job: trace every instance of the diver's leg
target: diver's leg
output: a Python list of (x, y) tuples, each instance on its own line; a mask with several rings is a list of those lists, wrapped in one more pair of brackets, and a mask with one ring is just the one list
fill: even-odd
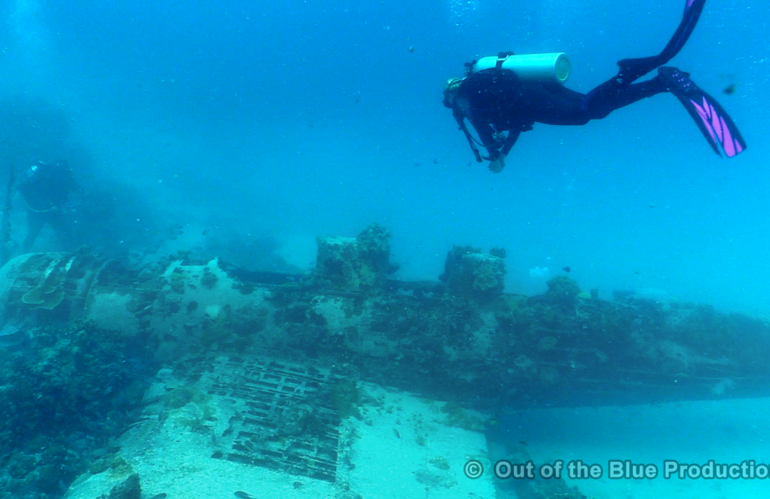
[(586, 95), (557, 84), (550, 85), (534, 84), (523, 93), (526, 97), (526, 106), (523, 110), (521, 118), (532, 117), (533, 121), (544, 124), (569, 126), (584, 125), (591, 119), (584, 105)]
[(698, 126), (704, 136), (717, 154), (732, 157), (746, 149), (746, 144), (735, 124), (719, 103), (711, 96), (702, 90), (690, 79), (688, 74), (672, 67), (660, 67), (658, 71), (658, 75), (653, 79), (624, 86), (614, 78), (593, 89), (583, 100), (582, 110), (589, 119), (602, 119), (613, 111), (642, 99), (664, 92), (670, 92), (679, 99)]
[(671, 60), (681, 49), (688, 39), (695, 27), (702, 11), (706, 0), (686, 0), (683, 18), (674, 34), (661, 53), (655, 56), (622, 60), (617, 63), (620, 68), (616, 77), (622, 85), (627, 86), (640, 77)]
[(535, 122), (552, 125), (576, 126), (585, 124), (590, 120), (603, 118), (615, 110), (647, 97), (666, 91), (666, 87), (654, 79), (626, 86), (619, 83), (616, 79), (612, 78), (586, 94), (574, 91), (560, 85), (529, 89), (526, 94), (527, 107), (524, 114), (528, 116), (533, 116)]
[(657, 78), (625, 86), (613, 78), (595, 88), (584, 97), (581, 108), (587, 119), (602, 119), (615, 110), (621, 108), (645, 98), (667, 91), (667, 87)]
[(733, 157), (746, 149), (746, 144), (735, 124), (719, 103), (711, 96), (702, 90), (689, 78), (689, 74), (672, 67), (660, 67), (656, 78), (666, 89), (677, 97), (694, 120), (714, 151), (720, 156)]

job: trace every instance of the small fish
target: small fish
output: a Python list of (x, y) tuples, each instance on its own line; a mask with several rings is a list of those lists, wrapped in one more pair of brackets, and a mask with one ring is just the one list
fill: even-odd
[(237, 491), (233, 494), (240, 499), (255, 499), (254, 496), (242, 491)]
[(567, 273), (570, 273), (571, 270), (569, 266), (565, 267), (563, 267), (562, 270)]
[(736, 91), (736, 83), (732, 83), (723, 89), (723, 93), (727, 95), (733, 95)]
[(165, 499), (167, 496), (167, 494), (165, 493), (161, 493), (156, 495), (149, 499)]

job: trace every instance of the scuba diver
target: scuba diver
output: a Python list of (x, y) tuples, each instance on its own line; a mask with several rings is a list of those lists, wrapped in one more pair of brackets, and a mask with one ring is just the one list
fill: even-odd
[(21, 248), (24, 253), (29, 252), (45, 225), (49, 224), (54, 230), (63, 246), (67, 247), (72, 238), (72, 230), (71, 223), (65, 213), (65, 207), (70, 192), (76, 187), (71, 171), (66, 162), (44, 162), (40, 161), (27, 168), (23, 179), (18, 186), (18, 190), (22, 196), (27, 213), (27, 233)]
[[(570, 65), (563, 54), (550, 54), (550, 75), (544, 76), (542, 70), (543, 60), (534, 55), (534, 64), (527, 68), (526, 56), (516, 56), (509, 52), (466, 64), (466, 77), (450, 79), (444, 92), (444, 106), (450, 109), (469, 142), (477, 161), (490, 160), (489, 169), (499, 173), (505, 165), (505, 159), (521, 133), (532, 129), (534, 123), (557, 125), (583, 125), (594, 119), (602, 119), (615, 110), (656, 94), (668, 92), (677, 97), (695, 121), (706, 139), (717, 154), (730, 158), (745, 150), (746, 144), (735, 124), (714, 98), (696, 86), (687, 73), (664, 65), (676, 55), (684, 45), (695, 27), (706, 0), (686, 0), (683, 18), (676, 31), (661, 53), (655, 56), (622, 60), (617, 63), (620, 68), (617, 75), (585, 94), (568, 89), (562, 85), (568, 75)], [(635, 83), (635, 80), (658, 68), (658, 74), (650, 80)], [(465, 124), (467, 118), (479, 135), (480, 143), (471, 135)], [(475, 143), (485, 147), (489, 155), (483, 159)]]

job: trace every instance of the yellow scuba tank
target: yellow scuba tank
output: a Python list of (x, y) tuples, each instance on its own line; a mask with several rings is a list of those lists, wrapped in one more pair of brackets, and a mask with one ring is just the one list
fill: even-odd
[(568, 57), (563, 53), (544, 53), (542, 54), (526, 54), (520, 55), (506, 54), (484, 57), (472, 63), (470, 69), (471, 73), (496, 67), (513, 71), (522, 79), (531, 80), (553, 81), (564, 85), (570, 74), (571, 67)]

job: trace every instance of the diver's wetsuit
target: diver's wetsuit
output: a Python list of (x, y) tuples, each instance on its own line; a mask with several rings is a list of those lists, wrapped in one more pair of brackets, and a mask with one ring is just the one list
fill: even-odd
[[(452, 109), (455, 118), (467, 137), (478, 162), (482, 159), (464, 123), (466, 118), (477, 131), (482, 144), (489, 153), (490, 169), (500, 171), (504, 157), (508, 154), (522, 131), (530, 130), (534, 123), (557, 125), (582, 125), (593, 119), (601, 119), (617, 109), (662, 92), (670, 92), (676, 96), (688, 111), (715, 152), (731, 158), (747, 148), (736, 126), (718, 102), (694, 84), (687, 74), (674, 68), (662, 67), (680, 51), (694, 29), (706, 0), (686, 0), (683, 17), (676, 31), (662, 52), (656, 56), (618, 61), (619, 73), (587, 94), (568, 89), (556, 82), (520, 79), (514, 72), (499, 67), (471, 73), (452, 90), (448, 87), (445, 93), (444, 105)], [(659, 74), (650, 80), (634, 83), (637, 79), (657, 68)]]
[[(596, 88), (587, 95), (569, 89), (555, 82), (523, 80), (511, 71), (503, 69), (486, 69), (472, 74), (460, 84), (454, 106), (455, 118), (467, 118), (476, 130), (491, 159), (496, 159), (499, 154), (507, 155), (521, 132), (531, 129), (534, 122), (552, 125), (585, 125), (590, 119), (602, 119), (615, 110), (644, 98), (667, 91), (666, 85), (654, 79), (624, 87), (614, 78)], [(495, 136), (505, 131), (510, 133), (505, 140)]]

